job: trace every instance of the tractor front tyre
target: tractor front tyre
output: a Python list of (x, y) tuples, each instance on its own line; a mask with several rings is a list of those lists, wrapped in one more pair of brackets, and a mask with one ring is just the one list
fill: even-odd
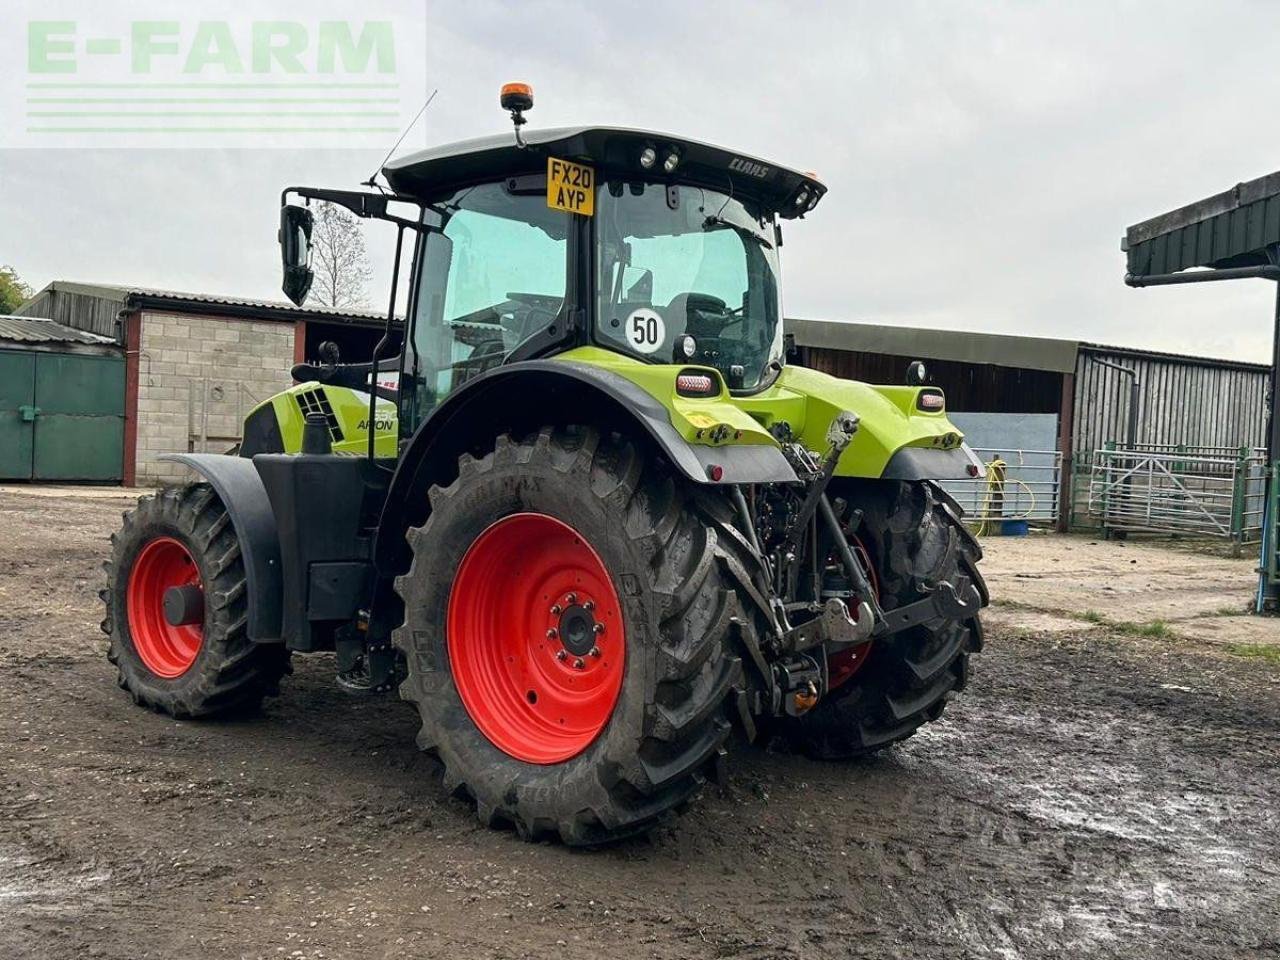
[(513, 826), (524, 839), (558, 838), (571, 845), (597, 845), (645, 831), (694, 794), (714, 769), (730, 731), (727, 704), (742, 680), (742, 663), (732, 652), (732, 631), (757, 627), (757, 614), (744, 613), (721, 563), (739, 547), (721, 526), (729, 516), (628, 439), (584, 427), (548, 428), (526, 439), (498, 436), (494, 450), (479, 459), (463, 454), (455, 482), (430, 489), (431, 513), (423, 526), (408, 533), (413, 565), (395, 584), (405, 605), (405, 623), (393, 635), (409, 669), (400, 694), (417, 706), (422, 722), (418, 743), (442, 761), (446, 788), (473, 802), (480, 821), (491, 826)]
[(107, 608), (101, 626), (109, 638), (108, 659), (117, 666), (119, 685), (130, 693), (135, 702), (178, 718), (199, 718), (251, 712), (265, 696), (277, 693), (280, 679), (289, 669), (288, 651), (280, 644), (254, 644), (247, 635), (247, 603), (245, 570), (238, 537), (225, 506), (209, 484), (197, 483), (142, 498), (135, 509), (125, 514), (122, 529), (111, 536), (112, 554), (106, 564), (107, 586), (100, 594)]
[[(784, 724), (785, 733), (800, 750), (818, 759), (845, 759), (873, 753), (911, 736), (922, 726), (941, 717), (945, 704), (967, 685), (970, 655), (982, 649), (981, 623), (976, 616), (968, 619), (938, 618), (871, 642), (859, 668), (809, 712)], [(929, 484), (888, 481), (843, 481), (831, 491), (846, 503), (843, 524), (861, 511), (861, 522), (851, 534), (858, 552), (869, 559), (881, 606), (888, 611), (926, 598), (934, 583), (973, 583), (986, 603), (987, 589), (977, 567), (982, 552), (976, 540), (962, 525), (940, 492)]]

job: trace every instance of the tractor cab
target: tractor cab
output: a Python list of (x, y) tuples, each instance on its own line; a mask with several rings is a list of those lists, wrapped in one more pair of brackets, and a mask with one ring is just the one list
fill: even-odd
[[(374, 196), (294, 188), (285, 195), (340, 203), (359, 214), (392, 219), (416, 239), (403, 356), (383, 365), (400, 367), (400, 431), (407, 436), (461, 385), (502, 365), (564, 353), (576, 347), (595, 346), (642, 363), (709, 366), (732, 393), (752, 394), (774, 381), (784, 362), (779, 270), (780, 222), (812, 211), (826, 189), (815, 177), (704, 143), (650, 131), (602, 127), (552, 128), (521, 136), (517, 133), (440, 146), (389, 163), (382, 172), (391, 192)], [(309, 210), (287, 204), (282, 239), (309, 232)], [(285, 243), (285, 277), (305, 275), (304, 245)], [(389, 217), (388, 206), (408, 203), (414, 210), (411, 222)], [(296, 281), (285, 289), (299, 301), (310, 284)]]

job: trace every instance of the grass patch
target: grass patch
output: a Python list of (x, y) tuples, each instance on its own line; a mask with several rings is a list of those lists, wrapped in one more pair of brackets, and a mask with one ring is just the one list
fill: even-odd
[(1230, 606), (1225, 606), (1212, 611), (1209, 616), (1227, 617), (1248, 616), (1253, 613), (1252, 607)]
[(1226, 649), (1234, 655), (1247, 658), (1260, 659), (1272, 664), (1280, 665), (1280, 646), (1264, 644), (1248, 643), (1226, 645)]
[(990, 601), (991, 606), (999, 607), (1017, 610), (1027, 610), (1037, 612), (1043, 612), (1040, 608), (1032, 604), (1022, 601), (1006, 598), (998, 595), (992, 597)]
[(1100, 626), (1114, 633), (1154, 639), (1163, 639), (1171, 637), (1173, 633), (1168, 623), (1162, 620), (1156, 620), (1148, 622), (1114, 621), (1095, 610), (1087, 610), (1081, 613), (1071, 615), (1076, 619)]
[(1134, 636), (1157, 639), (1164, 639), (1173, 635), (1168, 623), (1162, 620), (1155, 620), (1145, 623), (1137, 623), (1124, 621), (1110, 624), (1110, 628), (1118, 632)]

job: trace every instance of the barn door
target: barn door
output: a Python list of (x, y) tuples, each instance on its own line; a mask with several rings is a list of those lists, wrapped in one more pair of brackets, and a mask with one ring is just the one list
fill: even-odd
[(124, 413), (124, 364), (122, 358), (97, 356), (47, 353), (35, 355), (35, 404), (38, 409), (34, 427), (33, 479), (40, 480), (119, 481), (122, 476)]
[(0, 351), (0, 480), (31, 479), (33, 474), (33, 437), (36, 412), (34, 404), (35, 386), (35, 359), (32, 354)]

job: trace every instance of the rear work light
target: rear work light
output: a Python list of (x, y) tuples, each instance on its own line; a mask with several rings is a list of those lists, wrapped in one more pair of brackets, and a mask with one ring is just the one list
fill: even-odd
[(918, 409), (929, 412), (938, 412), (943, 410), (945, 406), (945, 401), (944, 394), (940, 391), (931, 390), (927, 391), (923, 391), (918, 395), (917, 404)]
[(676, 379), (676, 391), (680, 396), (691, 397), (705, 397), (718, 396), (720, 392), (716, 378), (708, 374), (697, 372), (686, 371), (679, 374)]

